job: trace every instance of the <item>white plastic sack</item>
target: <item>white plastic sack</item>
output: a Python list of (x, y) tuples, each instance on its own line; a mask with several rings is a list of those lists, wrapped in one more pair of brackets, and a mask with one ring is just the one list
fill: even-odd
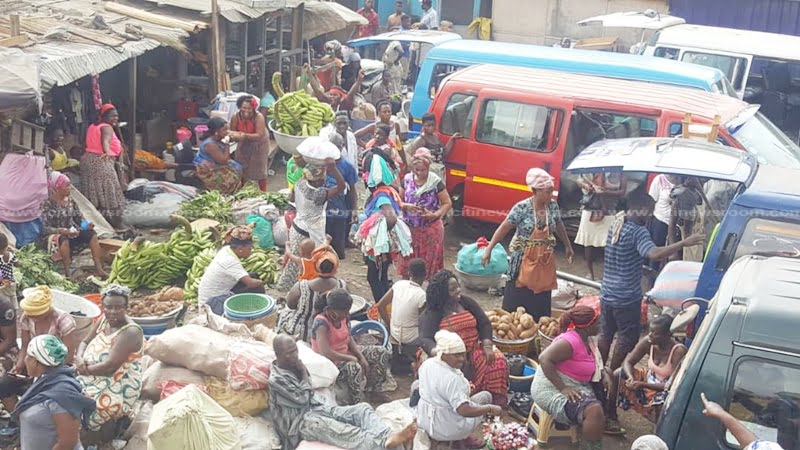
[(147, 450), (147, 434), (152, 413), (153, 407), (153, 401), (145, 400), (147, 401), (139, 401), (135, 404), (132, 416), (132, 422), (122, 437), (128, 441), (124, 449), (127, 450)]
[(333, 385), (338, 377), (339, 371), (337, 367), (327, 358), (315, 352), (304, 342), (301, 341), (297, 343), (300, 360), (304, 363), (310, 374), (310, 380), (312, 389), (316, 389), (329, 387)]
[(189, 385), (154, 406), (148, 430), (148, 450), (241, 450), (241, 443), (233, 417), (212, 399), (195, 386)]
[(273, 428), (270, 420), (258, 417), (244, 417), (242, 418), (234, 418), (238, 434), (241, 440), (241, 446), (242, 450), (261, 450), (280, 449), (281, 447), (279, 439)]
[(149, 341), (144, 353), (162, 362), (175, 366), (184, 367), (211, 376), (223, 379), (227, 378), (230, 355), (230, 349), (235, 341), (235, 339), (224, 334), (198, 325), (188, 324), (181, 327), (170, 329), (159, 335), (153, 336)]
[(341, 153), (337, 147), (326, 139), (318, 136), (312, 136), (307, 138), (297, 146), (297, 150), (304, 159), (311, 164), (324, 162), (326, 158), (340, 159)]
[[(398, 432), (410, 424), (414, 418), (414, 413), (409, 406), (409, 398), (398, 400), (378, 406), (375, 411), (378, 416), (391, 428), (393, 432)], [(429, 450), (431, 447), (430, 439), (420, 426), (413, 442), (413, 446), (414, 450)]]
[(171, 223), (170, 216), (178, 212), (180, 208), (180, 203), (185, 200), (183, 196), (170, 193), (157, 194), (148, 202), (138, 202), (134, 201), (128, 202), (123, 212), (123, 219), (126, 224), (133, 227), (156, 228), (165, 228), (170, 227)]
[(275, 244), (279, 248), (283, 248), (288, 240), (288, 235), (287, 228), (285, 220), (281, 219), (274, 221), (272, 229), (273, 235), (273, 240)]

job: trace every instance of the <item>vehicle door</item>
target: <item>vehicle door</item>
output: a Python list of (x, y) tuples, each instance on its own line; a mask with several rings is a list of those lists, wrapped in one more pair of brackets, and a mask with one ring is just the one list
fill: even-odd
[[(712, 381), (722, 381), (724, 395), (712, 397), (705, 391), (708, 398), (718, 403), (760, 439), (777, 443), (786, 449), (800, 448), (800, 436), (798, 424), (800, 420), (800, 356), (797, 352), (779, 351), (740, 342), (733, 342), (733, 352), (725, 379)], [(713, 386), (701, 386), (699, 378), (694, 388), (691, 402), (683, 420), (684, 424), (674, 449), (726, 449), (739, 448), (739, 444), (730, 432), (718, 421), (704, 417), (700, 393)], [(790, 334), (790, 330), (775, 330)]]
[(534, 167), (542, 168), (558, 179), (562, 167), (563, 147), (569, 125), (572, 102), (564, 99), (553, 99), (545, 96), (489, 89), (480, 92), (471, 132), (472, 136), (466, 142), (465, 215), (484, 221), (501, 222), (512, 205), (532, 194), (525, 183), (527, 171)]

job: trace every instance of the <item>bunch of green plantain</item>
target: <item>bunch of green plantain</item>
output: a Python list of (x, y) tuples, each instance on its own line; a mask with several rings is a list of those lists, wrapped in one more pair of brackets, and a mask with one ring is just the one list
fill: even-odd
[(198, 253), (193, 259), (191, 267), (188, 272), (186, 282), (184, 286), (184, 298), (188, 301), (194, 301), (197, 299), (199, 286), (202, 276), (208, 266), (216, 255), (216, 250), (213, 248), (207, 248)]
[(280, 270), (277, 263), (277, 253), (270, 251), (266, 251), (254, 248), (252, 254), (242, 262), (243, 266), (248, 272), (257, 274), (258, 278), (268, 285), (274, 285), (277, 281)]
[(180, 216), (172, 216), (172, 220), (182, 225), (171, 234), (169, 241), (160, 243), (154, 243), (147, 241), (140, 237), (132, 241), (126, 242), (118, 252), (112, 264), (112, 269), (109, 282), (121, 283), (132, 289), (136, 289), (143, 286), (150, 289), (157, 289), (170, 284), (179, 278), (183, 277), (192, 266), (195, 256), (204, 250), (209, 249), (214, 252), (216, 238), (213, 230), (192, 231), (190, 223), (184, 218)]
[(317, 136), (322, 128), (334, 120), (334, 113), (330, 105), (321, 102), (302, 90), (284, 93), (280, 85), (281, 77), (280, 72), (275, 72), (272, 79), (274, 91), (280, 96), (273, 107), (276, 129), (282, 133), (295, 136)]

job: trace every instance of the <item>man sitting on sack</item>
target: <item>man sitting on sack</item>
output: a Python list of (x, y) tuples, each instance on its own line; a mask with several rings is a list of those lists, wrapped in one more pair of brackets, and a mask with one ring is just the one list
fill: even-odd
[(351, 406), (337, 406), (325, 405), (316, 399), (310, 383), (310, 376), (307, 368), (299, 359), (297, 345), (290, 335), (281, 334), (276, 337), (273, 343), (276, 359), (271, 368), (268, 386), (270, 410), (274, 428), (280, 439), (283, 450), (296, 449), (302, 440), (314, 441), (345, 449), (370, 450), (381, 448), (391, 449), (400, 448), (416, 436), (417, 426), (415, 421), (399, 432), (393, 433), (390, 427), (381, 421), (369, 404), (363, 403)]

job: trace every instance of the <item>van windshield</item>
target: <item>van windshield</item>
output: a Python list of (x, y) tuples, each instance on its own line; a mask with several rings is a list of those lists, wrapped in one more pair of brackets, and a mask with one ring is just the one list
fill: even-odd
[(756, 157), (759, 163), (775, 166), (795, 169), (800, 167), (800, 148), (762, 114), (758, 112), (733, 133), (733, 137), (750, 153)]

